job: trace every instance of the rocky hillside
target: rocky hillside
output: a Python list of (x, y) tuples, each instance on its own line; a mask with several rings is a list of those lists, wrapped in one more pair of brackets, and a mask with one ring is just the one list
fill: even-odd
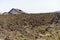
[(58, 13), (45, 13), (41, 14), (11, 14), (3, 15), (5, 14), (0, 15), (0, 39), (3, 40), (60, 40), (60, 14)]

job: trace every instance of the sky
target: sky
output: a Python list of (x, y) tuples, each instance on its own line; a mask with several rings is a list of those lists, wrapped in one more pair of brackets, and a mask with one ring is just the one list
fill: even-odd
[(60, 11), (60, 0), (0, 0), (0, 12), (7, 12), (11, 10), (13, 8), (17, 8), (23, 10), (24, 12), (31, 13), (35, 13), (48, 12)]

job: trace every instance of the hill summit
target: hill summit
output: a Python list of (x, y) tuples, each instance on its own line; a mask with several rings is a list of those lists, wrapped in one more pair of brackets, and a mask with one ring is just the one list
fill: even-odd
[(25, 14), (25, 12), (21, 10), (16, 8), (12, 8), (9, 12), (5, 12), (2, 14)]

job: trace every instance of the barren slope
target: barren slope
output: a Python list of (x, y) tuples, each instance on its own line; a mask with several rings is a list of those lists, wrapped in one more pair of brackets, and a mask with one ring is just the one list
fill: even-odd
[(58, 13), (52, 13), (54, 14), (50, 13), (46, 13), (44, 14), (12, 14), (4, 15), (0, 15), (0, 39), (7, 40), (60, 40), (60, 30), (59, 32), (60, 28), (60, 14)]

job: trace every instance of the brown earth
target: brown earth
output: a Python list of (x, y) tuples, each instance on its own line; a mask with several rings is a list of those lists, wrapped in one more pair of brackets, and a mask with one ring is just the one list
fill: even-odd
[[(5, 40), (46, 40), (44, 39), (49, 40), (51, 40), (46, 38), (52, 36), (53, 33), (51, 32), (60, 30), (60, 14), (58, 13), (44, 13), (42, 14), (11, 14), (3, 15), (5, 14), (1, 15), (0, 16), (0, 39)], [(53, 31), (53, 29), (54, 29), (54, 30)], [(45, 38), (45, 36), (46, 36), (46, 37)]]

